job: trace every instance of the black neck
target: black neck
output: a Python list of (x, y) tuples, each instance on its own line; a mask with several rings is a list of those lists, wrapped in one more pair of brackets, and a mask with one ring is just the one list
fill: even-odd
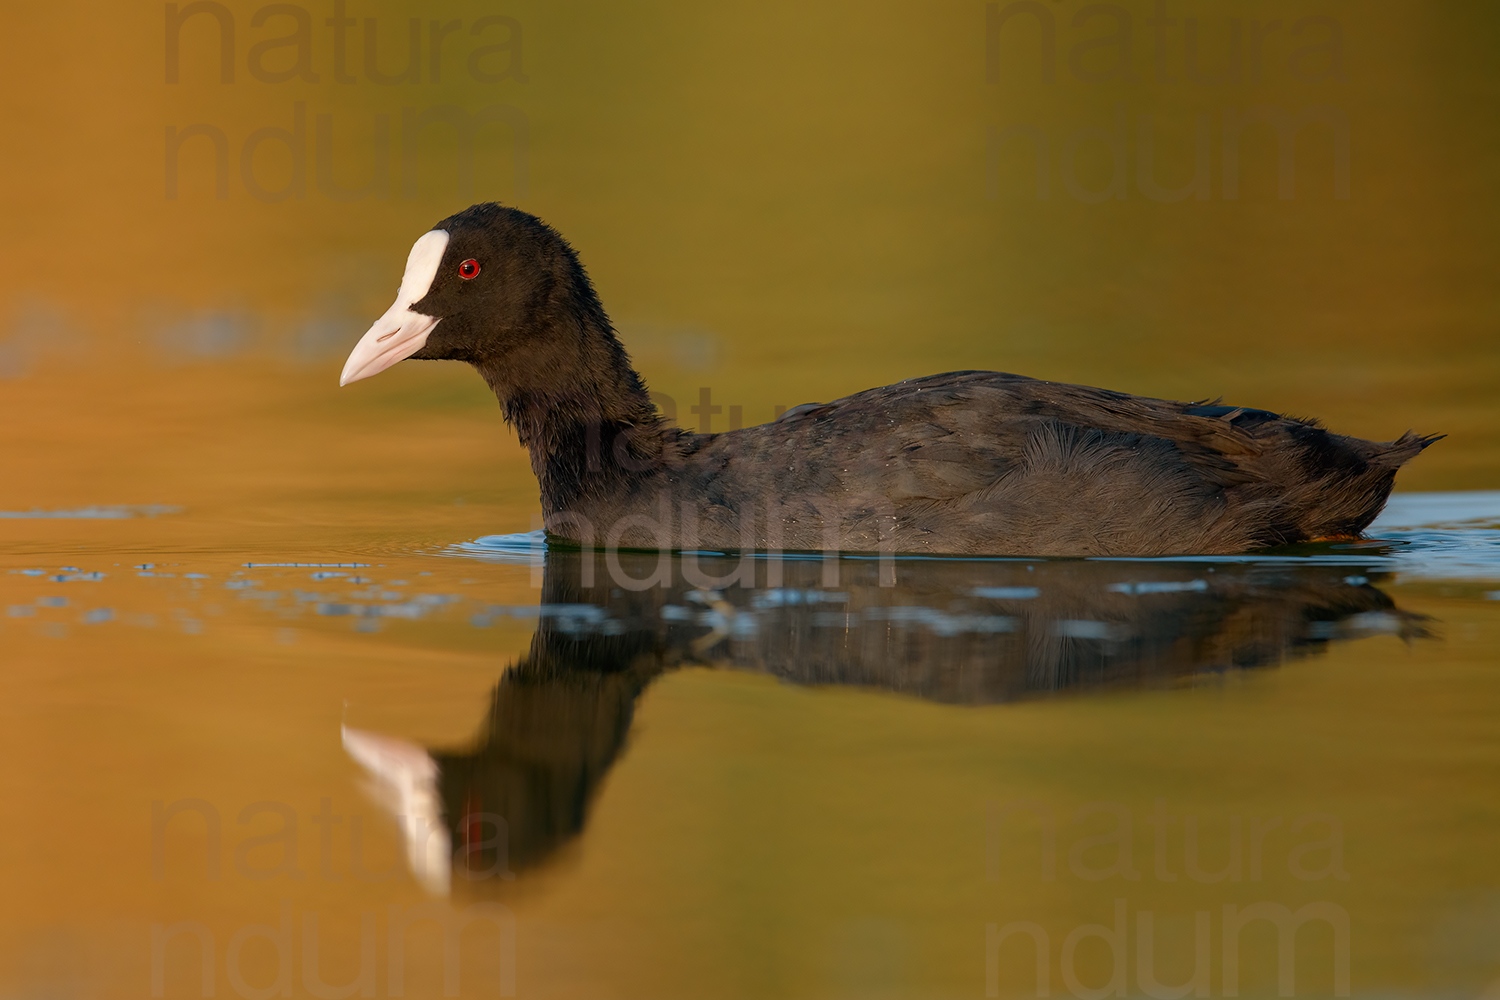
[(646, 389), (611, 331), (590, 331), (585, 336), (592, 349), (576, 370), (548, 378), (546, 388), (518, 383), (514, 372), (502, 363), (478, 363), (476, 367), (497, 396), (505, 416), (529, 452), (533, 470), (539, 482), (544, 515), (550, 516), (565, 511), (581, 512), (597, 501), (628, 493), (662, 466), (669, 442), (677, 433), (658, 415)]

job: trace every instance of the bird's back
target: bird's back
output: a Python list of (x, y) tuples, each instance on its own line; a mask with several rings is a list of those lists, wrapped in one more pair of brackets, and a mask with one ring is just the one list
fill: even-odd
[(694, 546), (741, 549), (754, 533), (756, 547), (1041, 555), (1147, 555), (1233, 552), (1324, 537), (1357, 535), (1373, 520), (1390, 492), (1396, 468), (1435, 439), (1407, 434), (1394, 442), (1378, 443), (1331, 433), (1313, 422), (1219, 403), (1181, 403), (1000, 373), (971, 371), (935, 375), (862, 392), (834, 402), (799, 406), (771, 423), (718, 435), (683, 435), (673, 477), (676, 493), (697, 503)]

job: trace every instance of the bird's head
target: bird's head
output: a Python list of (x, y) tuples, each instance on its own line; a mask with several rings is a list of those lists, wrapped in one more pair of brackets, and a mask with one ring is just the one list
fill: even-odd
[(556, 377), (573, 369), (580, 352), (579, 336), (601, 327), (606, 332), (609, 325), (575, 254), (559, 234), (532, 215), (491, 203), (476, 205), (442, 221), (416, 241), (409, 254), (396, 300), (355, 345), (341, 373), (340, 385), (370, 377), (407, 358), (461, 360), (480, 366), (506, 370), (523, 379), (529, 370)]

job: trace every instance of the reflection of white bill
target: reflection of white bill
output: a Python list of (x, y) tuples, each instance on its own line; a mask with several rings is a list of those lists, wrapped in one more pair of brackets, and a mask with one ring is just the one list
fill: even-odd
[(409, 870), (418, 883), (433, 895), (447, 895), (450, 887), (451, 838), (443, 819), (441, 800), (437, 789), (438, 769), (435, 762), (422, 747), (409, 742), (343, 726), (342, 731), (343, 746), (350, 757), (365, 770), (368, 780), (361, 785), (371, 799), (395, 818), (402, 831)]

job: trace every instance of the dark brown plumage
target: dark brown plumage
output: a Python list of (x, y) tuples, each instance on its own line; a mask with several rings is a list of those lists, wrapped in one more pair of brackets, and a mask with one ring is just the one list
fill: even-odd
[[(1438, 437), (1408, 434), (1380, 444), (1329, 432), (1311, 421), (1214, 403), (1179, 403), (995, 372), (966, 371), (909, 380), (826, 403), (800, 406), (767, 425), (705, 435), (667, 425), (651, 403), (574, 252), (558, 233), (524, 212), (484, 203), (438, 223), (429, 254), (437, 269), (428, 277), (414, 248), (402, 294), (382, 322), (425, 331), (410, 349), (385, 347), (396, 334), (377, 323), (351, 356), (344, 381), (365, 377), (405, 357), (465, 360), (479, 370), (530, 453), (549, 533), (578, 543), (640, 548), (888, 551), (925, 553), (1087, 556), (1230, 552), (1362, 533), (1382, 508), (1399, 467)], [(472, 280), (458, 271), (465, 260), (481, 265)]]

